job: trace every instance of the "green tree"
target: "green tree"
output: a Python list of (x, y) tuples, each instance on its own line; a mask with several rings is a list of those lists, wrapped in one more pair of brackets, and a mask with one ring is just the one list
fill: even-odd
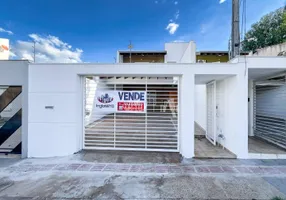
[(254, 51), (257, 49), (281, 43), (286, 41), (286, 6), (283, 8), (277, 9), (277, 10), (266, 15), (261, 18), (260, 21), (252, 25), (251, 28), (245, 35), (244, 41), (242, 43), (242, 50), (245, 51)]

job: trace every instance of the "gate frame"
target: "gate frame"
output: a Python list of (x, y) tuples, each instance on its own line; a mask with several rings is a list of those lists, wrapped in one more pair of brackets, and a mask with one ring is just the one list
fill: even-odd
[[(107, 148), (103, 147), (91, 148), (85, 147), (85, 103), (86, 87), (85, 89), (86, 83), (85, 78), (89, 76), (126, 76), (123, 74), (112, 75), (98, 74), (83, 74), (85, 75), (80, 75), (80, 89), (82, 94), (81, 96), (82, 106), (81, 104), (82, 114), (82, 133), (80, 139), (81, 139), (80, 144), (82, 150), (106, 150), (111, 151), (115, 150), (130, 151), (135, 151), (156, 152), (171, 152), (180, 153), (180, 102), (180, 84), (182, 77), (181, 75), (168, 75), (164, 76), (156, 75), (151, 76), (146, 75), (142, 75), (140, 76), (151, 77), (167, 77), (165, 76), (172, 77), (178, 77), (177, 84), (177, 103), (178, 117), (177, 122), (177, 148), (173, 150), (163, 149), (157, 150), (159, 149), (145, 149), (125, 148)], [(129, 76), (131, 75), (126, 75)], [(147, 86), (147, 81), (146, 84)]]

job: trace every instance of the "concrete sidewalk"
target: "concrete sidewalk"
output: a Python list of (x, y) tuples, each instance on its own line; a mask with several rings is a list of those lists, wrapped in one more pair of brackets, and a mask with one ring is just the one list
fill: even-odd
[(82, 159), (77, 155), (56, 158), (38, 159), (24, 159), (5, 167), (0, 168), (0, 199), (80, 199), (194, 199), (270, 199), (276, 197), (280, 197), (286, 199), (286, 169), (285, 160), (195, 160), (197, 159), (186, 160), (182, 163), (157, 164), (153, 163), (106, 163), (88, 162)]

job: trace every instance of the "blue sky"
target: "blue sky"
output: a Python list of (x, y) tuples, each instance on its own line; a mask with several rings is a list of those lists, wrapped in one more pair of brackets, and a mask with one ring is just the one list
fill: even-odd
[[(4, 0), (1, 4), (0, 31), (0, 37), (9, 38), (14, 58), (15, 59), (24, 57), (30, 59), (32, 51), (32, 41), (36, 40), (37, 60), (42, 61), (66, 62), (70, 61), (75, 62), (114, 62), (116, 51), (126, 49), (131, 39), (135, 50), (164, 50), (164, 42), (195, 40), (198, 50), (227, 50), (230, 33), (231, 7), (231, 0), (80, 0), (51, 0), (47, 1), (37, 0)], [(247, 0), (247, 28), (265, 14), (285, 5), (285, 0)]]

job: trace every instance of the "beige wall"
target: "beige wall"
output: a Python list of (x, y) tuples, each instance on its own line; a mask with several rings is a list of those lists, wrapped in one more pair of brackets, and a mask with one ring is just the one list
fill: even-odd
[(286, 42), (281, 44), (280, 44), (267, 47), (260, 49), (258, 49), (256, 53), (252, 54), (254, 56), (278, 56), (279, 53), (283, 51), (286, 51)]

